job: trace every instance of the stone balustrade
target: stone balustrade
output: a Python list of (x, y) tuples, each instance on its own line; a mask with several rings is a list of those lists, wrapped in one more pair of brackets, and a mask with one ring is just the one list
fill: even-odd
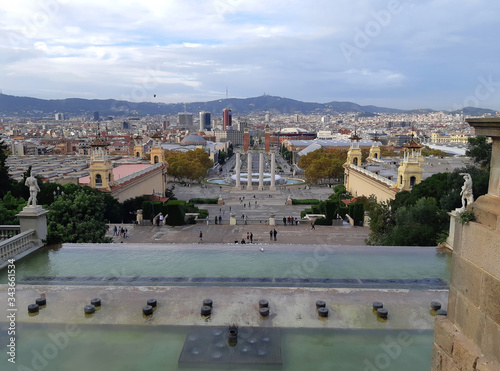
[(361, 167), (350, 163), (350, 167), (354, 169), (383, 183), (391, 187), (395, 185), (395, 183), (389, 179), (372, 172)]
[(6, 264), (7, 260), (25, 252), (37, 246), (34, 240), (36, 236), (36, 232), (33, 228), (24, 232), (18, 234), (6, 240), (0, 242), (0, 268)]
[(0, 241), (3, 241), (12, 237), (20, 233), (20, 225), (0, 225)]

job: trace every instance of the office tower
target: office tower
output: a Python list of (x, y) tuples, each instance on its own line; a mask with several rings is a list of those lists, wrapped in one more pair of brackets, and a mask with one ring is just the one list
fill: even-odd
[(130, 129), (130, 125), (129, 123), (125, 121), (124, 123), (123, 121), (123, 128), (124, 130), (128, 130)]
[(186, 128), (191, 128), (193, 125), (193, 114), (191, 113), (184, 112), (182, 113), (178, 113), (178, 126), (180, 126)]
[(100, 119), (100, 117), (99, 112), (95, 111), (93, 115), (94, 115), (94, 121), (99, 121)]
[(210, 131), (211, 127), (211, 114), (208, 112), (203, 112), (203, 111), (199, 113), (199, 117), (200, 121), (199, 126), (199, 131)]
[(223, 129), (226, 130), (230, 127), (232, 126), (232, 119), (231, 110), (229, 109), (223, 109)]

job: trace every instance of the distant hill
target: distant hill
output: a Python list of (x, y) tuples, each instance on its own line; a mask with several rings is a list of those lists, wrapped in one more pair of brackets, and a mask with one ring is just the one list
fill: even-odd
[(474, 107), (464, 107), (463, 109), (450, 112), (450, 113), (457, 114), (463, 113), (465, 117), (470, 116), (481, 116), (489, 114), (493, 116), (497, 116), (497, 111), (496, 111), (489, 109), (480, 108)]
[[(121, 116), (174, 115), (186, 111), (196, 114), (201, 111), (207, 111), (215, 115), (221, 115), (223, 108), (230, 108), (236, 117), (247, 114), (268, 112), (273, 114), (317, 114), (324, 115), (340, 113), (360, 113), (367, 116), (377, 113), (399, 113), (434, 112), (430, 109), (404, 110), (369, 105), (363, 106), (350, 102), (336, 102), (322, 103), (304, 102), (287, 98), (267, 95), (256, 97), (240, 99), (236, 98), (223, 99), (206, 102), (182, 103), (167, 104), (163, 103), (144, 102), (138, 103), (112, 99), (102, 100), (94, 100), (75, 98), (52, 100), (47, 100), (28, 97), (20, 97), (0, 94), (0, 116), (45, 117), (50, 117), (59, 112), (74, 116), (83, 116), (92, 117), (93, 112), (98, 111), (101, 116)], [(474, 109), (478, 112), (495, 113), (491, 110)], [(471, 107), (471, 112), (466, 115), (473, 115)]]

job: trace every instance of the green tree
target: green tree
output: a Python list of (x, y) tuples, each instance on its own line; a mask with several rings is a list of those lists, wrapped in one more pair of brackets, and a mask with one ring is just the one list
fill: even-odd
[(11, 188), (11, 182), (8, 171), (9, 171), (7, 164), (6, 166), (6, 161), (8, 156), (7, 151), (7, 147), (2, 140), (0, 143), (0, 197), (4, 196), (8, 193)]
[(106, 204), (104, 194), (89, 187), (83, 187), (73, 184), (68, 184), (63, 187), (64, 192), (64, 196), (58, 196), (53, 203), (49, 206), (47, 244), (72, 243), (97, 243), (110, 242), (110, 239), (105, 237), (107, 227), (105, 218)]
[(492, 143), (488, 143), (486, 136), (476, 136), (468, 139), (469, 147), (470, 148), (466, 151), (466, 155), (471, 157), (475, 162), (485, 169), (489, 170), (492, 152)]
[(0, 225), (18, 225), (19, 221), (16, 215), (21, 212), (23, 208), (28, 203), (22, 198), (17, 198), (12, 195), (10, 191), (0, 200)]
[(395, 226), (387, 234), (383, 240), (383, 245), (400, 246), (436, 246), (439, 234), (448, 230), (449, 226), (449, 218), (446, 212), (438, 207), (435, 199), (431, 198), (422, 198), (417, 201), (415, 205), (400, 207), (395, 214)]

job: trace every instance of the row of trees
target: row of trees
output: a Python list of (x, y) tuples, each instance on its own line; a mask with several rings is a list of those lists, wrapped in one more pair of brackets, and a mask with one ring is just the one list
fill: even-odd
[(199, 148), (200, 149), (191, 150), (186, 152), (170, 151), (165, 151), (165, 160), (169, 165), (167, 169), (168, 174), (178, 181), (185, 179), (195, 181), (200, 183), (206, 175), (208, 170), (213, 166), (213, 162), (208, 155), (203, 149)]

